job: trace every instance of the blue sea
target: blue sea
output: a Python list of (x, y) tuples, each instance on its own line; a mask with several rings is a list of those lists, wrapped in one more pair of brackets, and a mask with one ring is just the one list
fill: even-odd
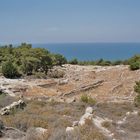
[(72, 58), (76, 58), (79, 60), (97, 60), (102, 58), (106, 60), (124, 60), (129, 58), (135, 55), (136, 54), (140, 54), (140, 43), (60, 43), (58, 44), (34, 44), (33, 47), (40, 47), (48, 49), (50, 52), (55, 53), (59, 53), (63, 55), (69, 60), (74, 59)]

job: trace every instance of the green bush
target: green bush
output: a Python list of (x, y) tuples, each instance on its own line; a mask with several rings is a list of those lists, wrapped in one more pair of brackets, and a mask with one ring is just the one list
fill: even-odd
[(92, 98), (92, 97), (85, 94), (84, 93), (81, 97), (81, 101), (88, 104), (93, 105), (97, 104), (96, 103), (96, 100)]
[(88, 99), (88, 103), (91, 105), (95, 105), (96, 104), (96, 100), (89, 96)]
[(87, 103), (88, 103), (88, 96), (83, 94), (81, 97), (81, 101)]
[(120, 65), (124, 63), (120, 60), (115, 60), (117, 61), (112, 62), (112, 65)]
[(20, 74), (19, 74), (17, 69), (15, 65), (12, 65), (14, 64), (10, 61), (5, 62), (2, 66), (2, 71), (3, 75), (7, 78), (16, 78), (20, 76)]
[(140, 69), (140, 62), (136, 61), (137, 62), (132, 62), (130, 65), (130, 69), (132, 70), (136, 70)]
[(140, 55), (136, 55), (132, 57), (133, 58), (128, 59), (128, 64), (130, 65), (130, 69), (133, 70), (135, 70), (140, 69)]
[(61, 67), (62, 64), (66, 64), (67, 62), (66, 58), (62, 55), (58, 54), (54, 54), (54, 64), (56, 65), (60, 65)]
[(69, 63), (74, 65), (78, 64), (78, 60), (75, 58), (70, 61), (69, 62)]
[(140, 106), (140, 81), (136, 82), (136, 85), (134, 86), (134, 90), (137, 94), (134, 100), (134, 102), (136, 106)]

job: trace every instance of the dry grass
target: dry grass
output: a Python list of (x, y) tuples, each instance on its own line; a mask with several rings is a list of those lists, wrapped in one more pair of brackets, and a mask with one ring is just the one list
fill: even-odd
[(28, 102), (26, 107), (24, 110), (20, 110), (12, 114), (5, 116), (0, 117), (6, 126), (15, 127), (21, 130), (26, 131), (28, 128), (33, 127), (40, 127), (48, 129), (56, 128), (56, 127), (60, 128), (61, 127), (65, 128), (68, 126), (72, 125), (72, 123), (74, 120), (78, 120), (83, 113), (85, 109), (86, 108), (82, 107), (78, 104), (73, 107), (73, 105), (62, 103), (48, 103), (41, 101), (34, 100), (36, 101), (32, 101)]
[(67, 140), (107, 140), (103, 134), (98, 131), (98, 130), (93, 124), (91, 120), (86, 120), (86, 124), (84, 126), (78, 127), (75, 129), (74, 133), (67, 135)]
[(25, 136), (24, 140), (48, 140), (49, 136), (48, 132), (47, 132), (43, 134), (36, 133), (35, 129), (32, 128), (28, 130), (27, 133), (26, 138)]
[[(6, 126), (15, 127), (21, 130), (26, 132), (29, 128), (34, 127), (40, 127), (44, 128), (48, 130), (48, 133), (47, 133), (43, 136), (38, 137), (36, 134), (31, 131), (26, 139), (27, 140), (80, 140), (106, 140), (106, 139), (93, 124), (90, 120), (86, 120), (86, 124), (85, 125), (81, 127), (77, 127), (74, 132), (70, 134), (66, 134), (66, 127), (71, 126), (72, 126), (73, 121), (78, 121), (84, 113), (87, 106), (87, 105), (88, 104), (79, 102), (80, 103), (74, 103), (70, 104), (64, 103), (59, 103), (55, 101), (50, 102), (33, 100), (34, 101), (28, 101), (27, 104), (26, 108), (23, 110), (19, 110), (12, 114), (6, 116), (2, 116), (1, 119), (4, 123)], [(116, 131), (116, 126), (115, 121), (120, 120), (125, 116), (126, 112), (137, 109), (138, 108), (135, 108), (129, 104), (115, 104), (111, 103), (107, 104), (103, 103), (105, 104), (99, 104), (98, 103), (97, 108), (94, 112), (97, 116), (106, 117), (104, 118), (112, 119), (114, 121), (112, 123), (107, 121), (103, 122), (102, 125), (103, 126), (108, 129), (115, 133), (119, 138), (119, 134)], [(140, 131), (139, 126), (140, 119), (139, 115), (137, 116), (130, 116), (127, 123), (120, 126), (123, 130), (126, 130), (126, 132), (138, 132)]]
[[(105, 140), (102, 134), (95, 128), (91, 122), (91, 120), (86, 120), (86, 125), (75, 130), (77, 131), (71, 135), (67, 135), (65, 129), (66, 131), (66, 127), (71, 126), (73, 121), (79, 120), (80, 117), (84, 114), (86, 106), (80, 103), (67, 104), (63, 103), (48, 103), (36, 100), (34, 101), (27, 102), (27, 107), (23, 110), (7, 116), (2, 116), (3, 121), (6, 126), (15, 127), (21, 130), (26, 132), (26, 130), (28, 135), (27, 135), (25, 140), (96, 140)], [(45, 135), (39, 136), (35, 133), (33, 129), (29, 129), (33, 127), (41, 127), (46, 129), (49, 131)]]
[(108, 121), (104, 121), (102, 124), (102, 126), (106, 128), (110, 128), (111, 127), (111, 123)]
[(0, 94), (0, 108), (4, 107), (14, 102), (15, 101), (17, 101), (17, 99), (15, 99), (15, 98), (8, 95), (4, 93)]

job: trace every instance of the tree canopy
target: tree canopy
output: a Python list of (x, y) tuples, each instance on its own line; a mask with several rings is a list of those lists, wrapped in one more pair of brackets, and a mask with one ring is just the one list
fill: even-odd
[[(4, 74), (4, 72), (8, 73), (9, 71), (10, 75), (11, 75), (10, 67), (12, 67), (17, 74), (18, 72), (19, 74), (20, 75), (30, 75), (34, 73), (35, 72), (40, 72), (47, 73), (48, 69), (55, 65), (61, 65), (66, 63), (67, 61), (65, 57), (59, 54), (54, 54), (50, 53), (47, 49), (43, 48), (33, 48), (31, 44), (22, 43), (22, 44), (16, 47), (15, 47), (12, 45), (1, 46), (0, 49), (0, 64), (1, 70)], [(13, 78), (14, 77), (14, 73), (12, 73), (12, 77), (8, 74), (7, 77), (12, 78)], [(15, 73), (15, 77), (18, 77), (17, 76)], [(9, 64), (11, 65), (8, 65)]]

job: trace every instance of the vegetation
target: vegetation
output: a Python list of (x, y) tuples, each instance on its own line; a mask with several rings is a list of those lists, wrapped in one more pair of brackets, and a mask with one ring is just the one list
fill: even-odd
[(109, 60), (100, 59), (95, 61), (91, 60), (93, 61), (80, 61), (76, 59), (71, 59), (73, 60), (69, 61), (69, 64), (73, 64), (84, 65), (93, 65), (104, 66), (108, 66), (123, 65), (128, 65), (130, 66), (130, 70), (136, 70), (140, 69), (140, 55), (136, 55), (131, 58), (126, 60), (107, 61)]
[(80, 61), (75, 58), (68, 62), (66, 58), (63, 56), (59, 54), (54, 54), (50, 53), (47, 49), (41, 48), (32, 48), (32, 45), (30, 44), (22, 43), (22, 44), (16, 47), (15, 47), (11, 45), (1, 46), (0, 49), (0, 73), (1, 71), (3, 75), (8, 78), (16, 78), (22, 76), (32, 75), (36, 75), (39, 77), (46, 77), (43, 75), (46, 75), (49, 69), (51, 69), (53, 66), (60, 65), (60, 66), (67, 63), (75, 65), (77, 64), (80, 65), (90, 65), (109, 66), (118, 65), (122, 64), (126, 65), (130, 65), (130, 69), (132, 70), (136, 70), (140, 68), (140, 55), (136, 55), (133, 57), (127, 60), (121, 61), (122, 60), (113, 61), (109, 61), (102, 59), (101, 59), (94, 61)]
[(63, 64), (67, 63), (67, 59), (63, 56), (59, 54), (54, 54), (54, 64), (56, 65), (60, 65), (61, 66)]
[(135, 98), (134, 102), (136, 106), (140, 106), (140, 81), (136, 82), (136, 85), (134, 86), (134, 90), (137, 94)]
[(133, 70), (138, 70), (140, 67), (140, 62), (135, 62), (131, 64), (130, 65), (130, 69)]
[(101, 125), (106, 128), (110, 128), (111, 126), (111, 122), (106, 120), (107, 121), (102, 122), (102, 124)]
[[(79, 120), (80, 116), (81, 117), (85, 110), (85, 106), (82, 105), (84, 104), (78, 103), (73, 104), (61, 103), (57, 102), (53, 103), (46, 102), (46, 100), (42, 101), (39, 101), (35, 99), (34, 100), (26, 101), (27, 106), (26, 107), (24, 110), (19, 110), (13, 113), (16, 113), (14, 114), (10, 114), (5, 116), (1, 116), (1, 120), (3, 121), (4, 125), (8, 127), (12, 127), (16, 128), (20, 130), (28, 133), (29, 129), (33, 127), (41, 127), (47, 129), (48, 129), (49, 139), (50, 140), (55, 140), (53, 139), (62, 140), (62, 136), (66, 135), (66, 127), (71, 126), (74, 120)], [(36, 137), (36, 133), (29, 133), (29, 136), (31, 136), (29, 140), (35, 140), (32, 138)], [(67, 115), (70, 116), (71, 119), (68, 120)], [(38, 138), (37, 136), (37, 140), (41, 140)], [(44, 139), (47, 140), (47, 139), (48, 138)]]
[(71, 64), (75, 65), (79, 63), (77, 59), (76, 58), (72, 59), (70, 62), (69, 60), (69, 64)]
[(133, 56), (133, 57), (129, 59), (128, 63), (129, 63), (131, 71), (132, 70), (136, 70), (140, 69), (140, 55), (137, 55)]
[(84, 93), (81, 97), (81, 101), (88, 104), (93, 105), (97, 104), (96, 103), (96, 100), (92, 98), (92, 97), (85, 94)]
[(80, 61), (75, 58), (75, 59), (70, 60), (68, 63), (71, 64), (86, 65), (91, 65), (106, 66), (111, 66), (125, 64), (123, 65), (128, 65), (128, 61), (126, 60), (122, 61), (122, 60), (113, 61), (109, 61), (107, 60), (101, 59), (94, 61), (93, 60), (89, 61)]
[(10, 78), (15, 78), (21, 75), (19, 74), (16, 66), (15, 67), (11, 61), (8, 61), (6, 62), (2, 65), (2, 72), (5, 77)]
[(1, 46), (0, 49), (0, 67), (2, 72), (5, 77), (10, 78), (15, 78), (20, 76), (31, 75), (39, 72), (47, 74), (49, 68), (50, 69), (52, 66), (57, 65), (61, 65), (66, 63), (67, 61), (65, 57), (59, 54), (51, 54), (47, 49), (41, 48), (32, 48), (32, 45), (30, 44), (22, 43), (22, 44), (16, 47), (14, 47), (11, 45), (5, 46)]

